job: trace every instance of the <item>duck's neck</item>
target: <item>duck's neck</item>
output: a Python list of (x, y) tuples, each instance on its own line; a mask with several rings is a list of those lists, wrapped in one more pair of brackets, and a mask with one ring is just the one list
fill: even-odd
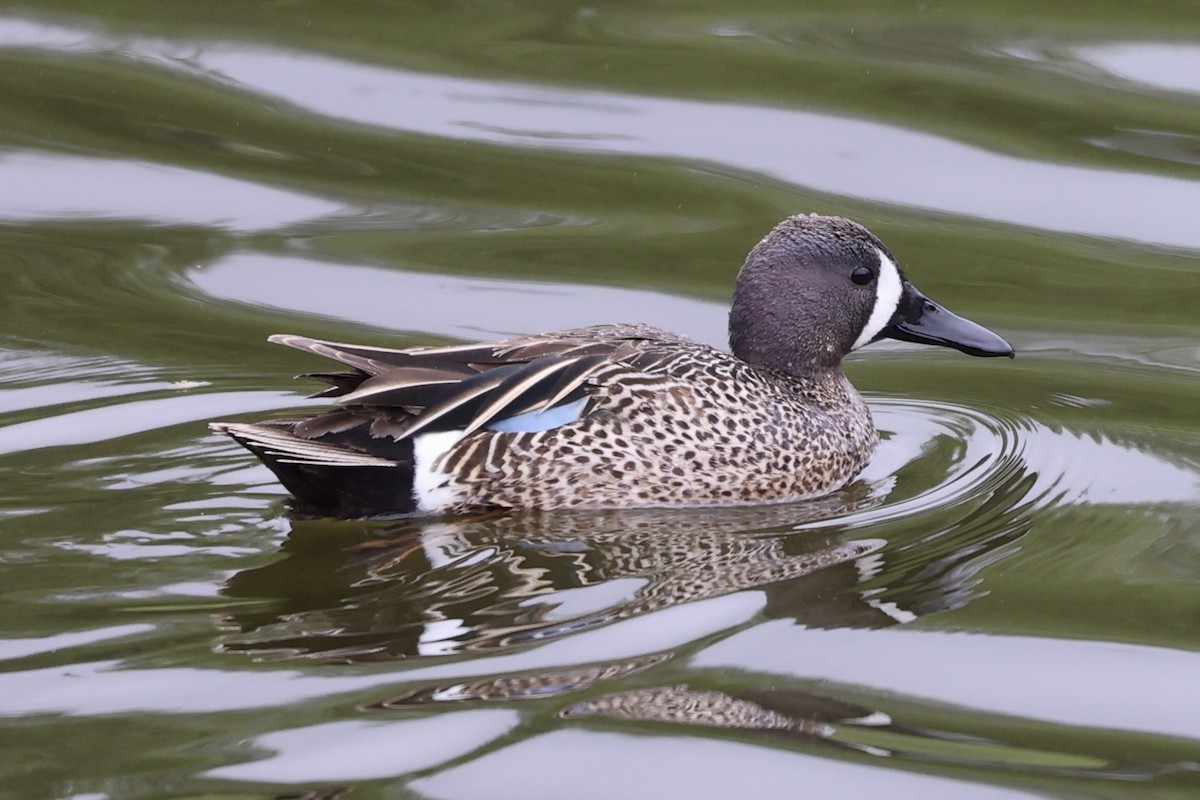
[(841, 358), (845, 351), (835, 332), (820, 324), (820, 320), (803, 318), (794, 311), (796, 304), (782, 304), (744, 297), (756, 290), (739, 285), (729, 317), (729, 338), (731, 353), (753, 366), (772, 370), (799, 378), (815, 378), (832, 373), (841, 375)]
[(809, 347), (797, 347), (795, 342), (788, 342), (772, 338), (766, 331), (763, 336), (754, 335), (753, 331), (731, 327), (730, 336), (730, 349), (733, 355), (756, 368), (772, 371), (802, 382), (816, 382), (820, 383), (845, 380), (840, 358), (821, 348), (821, 356), (814, 355)]
[(861, 397), (845, 375), (839, 364), (833, 367), (819, 367), (801, 372), (790, 372), (767, 367), (757, 366), (761, 371), (774, 375), (776, 380), (783, 384), (790, 386), (793, 392), (804, 396), (807, 404), (814, 408), (841, 409), (861, 402)]

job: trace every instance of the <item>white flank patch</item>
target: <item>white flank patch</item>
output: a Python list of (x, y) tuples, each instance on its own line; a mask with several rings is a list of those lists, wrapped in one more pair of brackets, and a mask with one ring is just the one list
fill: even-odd
[(456, 501), (459, 492), (451, 483), (451, 476), (440, 469), (442, 459), (462, 436), (462, 431), (445, 431), (418, 435), (414, 440), (414, 464), (413, 493), (418, 509), (425, 512), (434, 512), (444, 509)]
[(850, 349), (855, 350), (870, 342), (885, 328), (897, 309), (903, 289), (899, 271), (893, 261), (881, 250), (876, 249), (880, 260), (880, 268), (877, 283), (875, 304), (868, 322)]

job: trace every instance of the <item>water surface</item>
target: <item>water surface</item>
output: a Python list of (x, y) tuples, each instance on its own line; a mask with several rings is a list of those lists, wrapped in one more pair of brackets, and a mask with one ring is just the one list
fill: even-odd
[[(1200, 20), (1186, 3), (1120, 8), (1073, 2), (1035, 11), (1003, 3), (881, 8), (871, 3), (505, 6), (287, 2), (183, 4), (60, 2), (0, 4), (0, 280), (0, 598), (0, 795), (16, 798), (385, 797), (633, 797), (1193, 798), (1200, 793), (1200, 316)], [(847, 365), (885, 436), (875, 460), (853, 485), (819, 502), (743, 509), (520, 514), (382, 523), (297, 519), (268, 471), (204, 423), (313, 407), (292, 375), (317, 368), (310, 358), (264, 342), (275, 331), (396, 346), (489, 338), (599, 322), (644, 320), (720, 345), (732, 279), (746, 251), (781, 217), (801, 210), (850, 215), (883, 237), (925, 293), (1010, 338), (1020, 357), (1002, 363), (888, 342), (857, 352)]]

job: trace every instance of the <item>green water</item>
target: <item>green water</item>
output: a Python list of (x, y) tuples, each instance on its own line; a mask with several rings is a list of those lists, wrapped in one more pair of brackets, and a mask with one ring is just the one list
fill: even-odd
[[(469, 4), (266, 2), (69, 2), (0, 4), (0, 798), (671, 798), (676, 797), (1189, 798), (1200, 797), (1200, 13), (1195, 4), (844, 3)], [(1001, 363), (894, 343), (867, 347), (846, 365), (886, 437), (874, 462), (854, 485), (821, 503), (753, 509), (536, 514), (374, 524), (293, 519), (270, 473), (204, 423), (303, 407), (312, 358), (264, 342), (275, 331), (396, 346), (485, 338), (607, 321), (647, 321), (719, 344), (733, 276), (747, 250), (781, 217), (800, 211), (846, 214), (880, 234), (926, 294), (1009, 338), (1019, 358)]]

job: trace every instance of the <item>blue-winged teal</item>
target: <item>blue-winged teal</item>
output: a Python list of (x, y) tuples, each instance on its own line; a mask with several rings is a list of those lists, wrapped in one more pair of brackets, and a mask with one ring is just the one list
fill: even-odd
[(1013, 356), (1013, 349), (1000, 337), (926, 299), (907, 279), (883, 243), (859, 224), (837, 217), (799, 215), (784, 220), (751, 250), (737, 278), (729, 325), (732, 355), (646, 325), (602, 325), (484, 344), (399, 350), (319, 341), (296, 335), (275, 335), (269, 340), (333, 359), (352, 371), (313, 375), (331, 385), (316, 396), (337, 398), (339, 409), (303, 420), (273, 420), (256, 424), (213, 424), (262, 459), (308, 513), (345, 517), (454, 512), (507, 508), (723, 505), (803, 500), (842, 488), (864, 468), (878, 440), (869, 409), (842, 372), (844, 355), (882, 337), (951, 347), (975, 356)]

